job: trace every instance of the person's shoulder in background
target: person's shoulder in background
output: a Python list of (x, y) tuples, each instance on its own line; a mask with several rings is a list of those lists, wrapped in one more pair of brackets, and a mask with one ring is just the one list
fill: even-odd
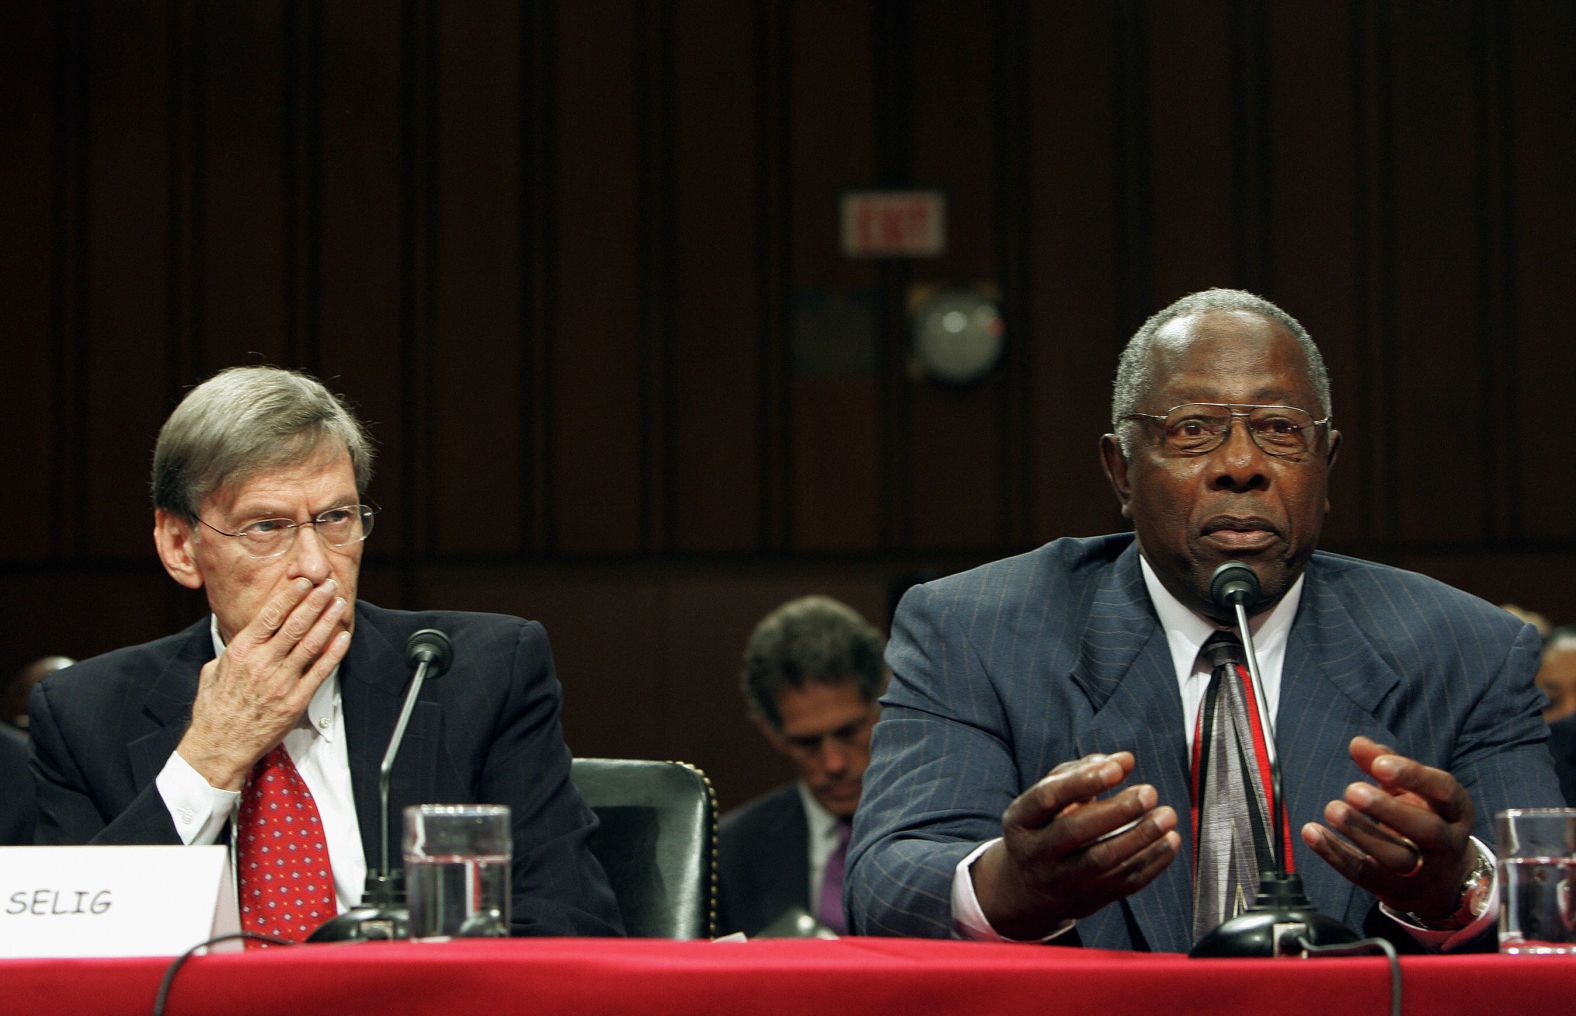
[(1563, 797), (1569, 806), (1576, 807), (1576, 714), (1572, 714), (1550, 724), (1548, 745), (1553, 758)]
[(29, 752), (25, 736), (11, 728), (0, 726), (0, 766), (0, 846), (32, 845), (35, 821), (36, 795), (28, 761)]

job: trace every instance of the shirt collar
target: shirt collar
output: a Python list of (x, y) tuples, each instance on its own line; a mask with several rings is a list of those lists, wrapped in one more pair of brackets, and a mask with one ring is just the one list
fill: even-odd
[[(1186, 607), (1164, 587), (1145, 558), (1140, 553), (1140, 563), (1145, 586), (1167, 638), (1176, 673), (1183, 676), (1193, 673), (1199, 666), (1199, 654), (1204, 642), (1221, 626)], [(1278, 654), (1285, 644), (1299, 604), (1305, 576), (1301, 574), (1274, 608), (1248, 619), (1256, 653), (1260, 658)]]
[[(328, 741), (332, 741), (341, 700), (339, 692), (338, 666), (316, 690), (299, 725), (310, 728)], [(216, 615), (210, 615), (210, 627), (215, 656), (223, 655), (226, 647), (218, 628)]]

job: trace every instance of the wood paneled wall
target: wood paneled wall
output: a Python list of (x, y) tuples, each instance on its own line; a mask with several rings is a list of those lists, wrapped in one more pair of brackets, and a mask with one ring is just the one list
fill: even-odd
[[(144, 475), (155, 430), (185, 389), (223, 365), (274, 362), (324, 375), (372, 421), (382, 452), (372, 495), (387, 508), (367, 557), (365, 595), (384, 604), (510, 610), (548, 623), (569, 697), (565, 722), (578, 752), (690, 758), (712, 772), (728, 804), (784, 775), (743, 719), (735, 686), (738, 652), (754, 618), (790, 594), (827, 590), (884, 622), (889, 584), (910, 570), (957, 568), (1055, 538), (1120, 526), (1095, 455), (1117, 349), (1147, 314), (1188, 290), (1230, 284), (1263, 291), (1305, 321), (1330, 360), (1343, 445), (1326, 545), (1423, 569), (1486, 596), (1576, 619), (1576, 477), (1570, 463), (1576, 260), (1576, 8), (1562, 2), (1242, 0), (1076, 4), (923, 0), (580, 0), (559, 3), (72, 1), (0, 10), (0, 288), (12, 380), (0, 409), (15, 497), (0, 539), (7, 666), (48, 651), (87, 654), (167, 632), (202, 609), (152, 562)], [(914, 379), (907, 366), (905, 300), (912, 284), (982, 282), (1000, 286), (1010, 335), (1006, 363), (982, 384), (957, 390)], [(838, 253), (836, 207), (844, 188), (937, 186), (949, 197), (948, 252), (920, 261), (857, 261)], [(807, 306), (854, 307), (848, 363), (826, 370), (802, 356)]]

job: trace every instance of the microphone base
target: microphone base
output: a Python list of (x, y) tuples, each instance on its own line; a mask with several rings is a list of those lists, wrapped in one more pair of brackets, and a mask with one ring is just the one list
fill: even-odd
[(362, 903), (337, 916), (319, 927), (308, 937), (307, 942), (343, 942), (404, 940), (409, 938), (409, 911), (405, 904), (404, 870), (396, 868), (393, 872), (370, 871), (365, 879)]
[(1294, 874), (1269, 873), (1262, 876), (1255, 902), (1247, 911), (1225, 922), (1199, 940), (1188, 954), (1193, 958), (1301, 956), (1300, 938), (1319, 946), (1346, 944), (1359, 941), (1361, 936), (1334, 919), (1319, 913), (1305, 895), (1300, 877)]
[(315, 943), (332, 942), (392, 941), (409, 939), (409, 911), (401, 906), (358, 906), (339, 915), (322, 925), (308, 937), (307, 941)]

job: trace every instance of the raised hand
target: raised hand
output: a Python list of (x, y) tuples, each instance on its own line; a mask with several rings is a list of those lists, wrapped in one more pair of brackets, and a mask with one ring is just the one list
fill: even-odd
[(1068, 920), (1083, 917), (1146, 886), (1176, 857), (1181, 845), (1175, 810), (1159, 805), (1154, 787), (1138, 784), (1103, 800), (1097, 797), (1125, 780), (1136, 764), (1132, 753), (1124, 752), (1096, 754), (1059, 765), (1012, 802), (1003, 815), (1003, 837), (976, 860), (971, 869), (977, 900), (994, 930), (1005, 937), (1024, 940), (1037, 939), (1054, 932)]
[(215, 788), (239, 790), (249, 769), (296, 724), (319, 686), (342, 660), (351, 636), (338, 624), (348, 605), (333, 578), (314, 588), (310, 580), (301, 577), (285, 585), (229, 642), (225, 653), (203, 667), (189, 726), (176, 751)]
[(1304, 841), (1342, 875), (1397, 911), (1413, 913), (1427, 919), (1448, 916), (1459, 908), (1462, 884), (1474, 858), (1469, 838), (1475, 815), (1469, 794), (1450, 773), (1418, 763), (1364, 736), (1352, 740), (1349, 750), (1356, 764), (1376, 782), (1349, 784), (1342, 798), (1328, 803), (1323, 813), (1327, 826), (1308, 822), (1301, 831)]

